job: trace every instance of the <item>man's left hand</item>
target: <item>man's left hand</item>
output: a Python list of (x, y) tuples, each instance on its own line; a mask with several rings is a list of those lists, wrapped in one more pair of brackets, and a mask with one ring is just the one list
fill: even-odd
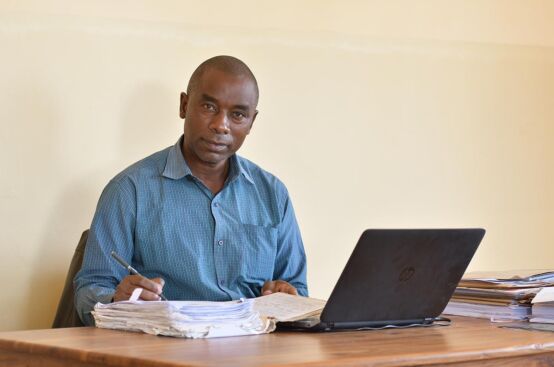
[(272, 281), (266, 281), (263, 286), (261, 291), (261, 295), (268, 295), (273, 293), (280, 292), (287, 293), (293, 295), (298, 295), (296, 288), (287, 282), (282, 280), (276, 280)]

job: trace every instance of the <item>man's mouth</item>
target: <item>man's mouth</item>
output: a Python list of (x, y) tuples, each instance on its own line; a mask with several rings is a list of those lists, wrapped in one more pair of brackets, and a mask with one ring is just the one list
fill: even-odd
[(220, 151), (226, 149), (227, 145), (227, 144), (220, 142), (212, 140), (203, 139), (204, 142), (208, 149), (215, 151)]

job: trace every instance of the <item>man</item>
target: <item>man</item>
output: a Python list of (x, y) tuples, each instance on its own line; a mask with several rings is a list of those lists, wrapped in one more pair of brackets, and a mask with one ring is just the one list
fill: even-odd
[[(135, 288), (142, 288), (141, 299), (158, 301), (162, 292), (169, 300), (200, 300), (223, 301), (278, 292), (307, 295), (305, 254), (299, 230), (286, 188), (278, 179), (251, 162), (235, 154), (249, 133), (257, 115), (258, 87), (254, 75), (242, 61), (230, 56), (217, 56), (202, 63), (191, 76), (186, 93), (181, 93), (180, 117), (185, 119), (184, 134), (174, 146), (156, 153), (130, 166), (111, 180), (102, 193), (91, 227), (82, 268), (74, 279), (77, 312), (86, 325), (94, 324), (90, 312), (96, 302), (106, 303), (128, 299)], [(143, 275), (131, 275), (109, 256), (113, 250)]]

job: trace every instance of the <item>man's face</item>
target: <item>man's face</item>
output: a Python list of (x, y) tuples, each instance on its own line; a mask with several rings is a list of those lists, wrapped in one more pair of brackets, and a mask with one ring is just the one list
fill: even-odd
[(206, 69), (187, 96), (186, 92), (181, 94), (180, 117), (185, 118), (183, 151), (189, 165), (200, 164), (214, 166), (222, 164), (239, 149), (249, 133), (256, 116), (256, 93), (253, 81), (245, 76), (237, 76), (215, 69)]

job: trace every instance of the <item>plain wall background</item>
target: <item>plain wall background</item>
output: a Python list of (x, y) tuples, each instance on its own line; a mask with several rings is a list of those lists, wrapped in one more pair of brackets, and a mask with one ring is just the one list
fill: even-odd
[(174, 143), (181, 133), (183, 123), (178, 117), (178, 99), (192, 71), (204, 58), (229, 53), (244, 60), (256, 74), (261, 88), (260, 114), (241, 154), (279, 176), (288, 185), (303, 234), (309, 265), (309, 283), (312, 297), (327, 298), (361, 231), (370, 227), (484, 227), (489, 230), (469, 269), (554, 268), (554, 21), (554, 2), (548, 1), (483, 0), (479, 1), (258, 1), (66, 1), (3, 1), (0, 5), (0, 204), (0, 229), (2, 293), (0, 304), (0, 330), (50, 327), (69, 263), (82, 230), (89, 226), (100, 192), (111, 177), (133, 162)]

